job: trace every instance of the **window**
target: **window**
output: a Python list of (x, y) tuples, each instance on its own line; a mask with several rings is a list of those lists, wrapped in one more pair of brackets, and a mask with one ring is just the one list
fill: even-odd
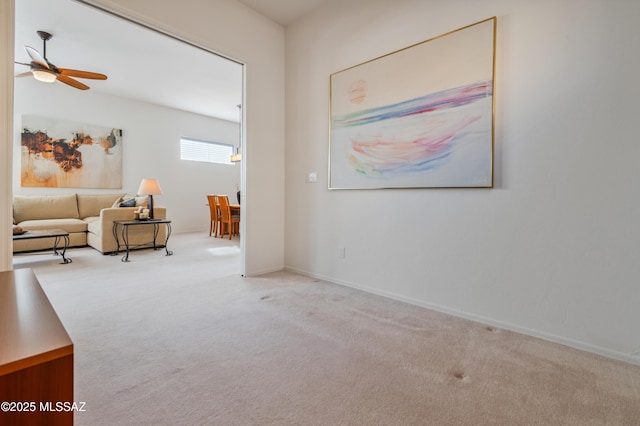
[(208, 162), (222, 164), (233, 164), (230, 160), (231, 155), (234, 153), (234, 149), (233, 145), (215, 142), (198, 140), (187, 138), (180, 138), (180, 159), (182, 160)]

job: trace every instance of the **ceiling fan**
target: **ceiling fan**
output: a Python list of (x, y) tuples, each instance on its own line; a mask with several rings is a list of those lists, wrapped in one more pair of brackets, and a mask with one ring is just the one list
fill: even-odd
[(39, 81), (48, 82), (53, 82), (57, 80), (80, 90), (86, 90), (90, 87), (74, 78), (102, 80), (106, 80), (107, 76), (103, 74), (72, 69), (59, 68), (47, 60), (46, 55), (46, 42), (52, 38), (52, 34), (44, 31), (37, 31), (37, 33), (43, 41), (43, 56), (35, 49), (25, 45), (25, 50), (31, 59), (31, 63), (15, 62), (18, 64), (30, 66), (30, 71), (15, 76), (20, 77), (31, 75)]

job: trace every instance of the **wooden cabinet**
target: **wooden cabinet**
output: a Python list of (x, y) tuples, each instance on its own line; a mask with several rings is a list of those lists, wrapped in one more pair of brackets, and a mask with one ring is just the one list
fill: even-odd
[(73, 393), (73, 344), (33, 272), (29, 269), (0, 272), (0, 401), (3, 405), (0, 414), (0, 424), (23, 425), (73, 425), (73, 410), (66, 409), (74, 402)]

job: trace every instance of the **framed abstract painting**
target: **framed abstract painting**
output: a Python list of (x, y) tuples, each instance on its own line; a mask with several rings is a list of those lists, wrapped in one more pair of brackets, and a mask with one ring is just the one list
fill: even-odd
[(492, 17), (330, 75), (330, 109), (329, 189), (439, 188), (493, 188), (494, 126), (494, 82), (496, 18)]
[(23, 116), (21, 139), (21, 187), (90, 188), (122, 188), (122, 130), (114, 128), (28, 115)]

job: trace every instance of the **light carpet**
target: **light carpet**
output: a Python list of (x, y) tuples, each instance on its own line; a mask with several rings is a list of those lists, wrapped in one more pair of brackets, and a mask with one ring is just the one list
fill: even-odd
[(130, 263), (120, 263), (120, 257), (104, 256), (89, 248), (69, 250), (72, 264), (60, 265), (49, 253), (17, 258), (15, 268), (32, 267), (75, 344), (75, 401), (86, 401), (86, 411), (75, 415), (77, 425), (563, 425), (640, 425), (640, 367), (627, 364), (538, 339), (498, 329), (292, 273), (280, 272), (253, 278), (240, 278), (238, 239), (230, 242), (200, 234), (177, 234), (170, 241), (173, 257), (154, 250), (133, 251)]

